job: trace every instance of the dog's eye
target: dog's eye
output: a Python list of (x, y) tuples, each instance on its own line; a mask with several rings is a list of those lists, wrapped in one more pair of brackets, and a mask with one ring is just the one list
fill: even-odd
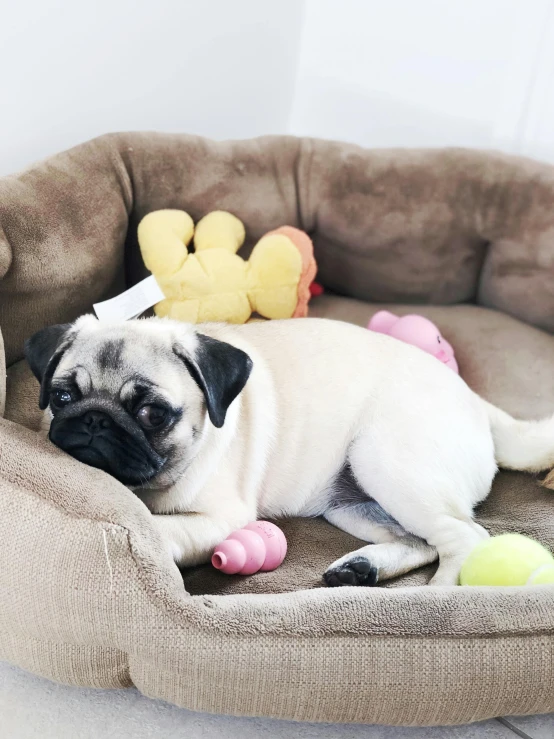
[(51, 397), (51, 401), (52, 405), (56, 408), (61, 408), (73, 401), (73, 396), (69, 391), (61, 389), (57, 389), (52, 392)]
[(145, 405), (140, 408), (136, 414), (137, 419), (143, 428), (148, 429), (160, 428), (166, 421), (168, 416), (168, 412), (165, 408), (155, 405)]

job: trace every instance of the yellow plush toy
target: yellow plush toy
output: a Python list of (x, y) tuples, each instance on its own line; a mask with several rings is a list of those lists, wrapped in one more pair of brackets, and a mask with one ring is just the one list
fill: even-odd
[[(312, 242), (303, 231), (286, 226), (263, 236), (253, 249), (250, 259), (246, 261), (236, 254), (246, 238), (243, 223), (231, 213), (220, 211), (211, 212), (199, 221), (195, 230), (192, 218), (183, 210), (162, 210), (152, 212), (143, 218), (138, 227), (138, 240), (145, 264), (155, 277), (166, 298), (154, 307), (156, 315), (194, 323), (209, 321), (246, 322), (254, 311), (265, 318), (285, 318), (305, 316), (316, 271)], [(189, 253), (188, 246), (194, 236), (195, 254)]]

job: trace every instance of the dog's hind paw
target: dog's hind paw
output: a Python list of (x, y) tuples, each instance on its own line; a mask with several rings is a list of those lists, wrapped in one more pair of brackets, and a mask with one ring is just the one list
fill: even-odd
[(378, 581), (378, 570), (366, 557), (356, 556), (348, 560), (341, 560), (330, 566), (323, 576), (324, 583), (329, 587), (350, 586), (375, 586)]

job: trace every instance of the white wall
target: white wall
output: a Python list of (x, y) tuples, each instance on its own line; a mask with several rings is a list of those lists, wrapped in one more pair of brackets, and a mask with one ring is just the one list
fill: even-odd
[[(307, 0), (298, 76), (290, 124), (290, 132), (347, 140), (369, 146), (429, 146), (458, 145), (501, 148), (543, 156), (554, 156), (554, 52), (548, 52), (554, 46), (552, 0), (342, 0)], [(543, 78), (538, 90), (533, 88), (542, 72)], [(548, 121), (544, 115), (548, 104)]]
[(258, 0), (53, 0), (0, 0), (0, 175), (21, 168), (32, 161), (102, 133), (117, 130), (185, 131), (222, 139), (283, 132), (287, 128), (297, 64), (303, 5), (295, 0), (262, 1)]
[(554, 160), (554, 0), (88, 0), (0, 0), (0, 174), (15, 170), (49, 154), (110, 130), (150, 130), (190, 132), (218, 138), (240, 138), (269, 133), (292, 133), (348, 140), (368, 146), (429, 146), (458, 145), (499, 148)]

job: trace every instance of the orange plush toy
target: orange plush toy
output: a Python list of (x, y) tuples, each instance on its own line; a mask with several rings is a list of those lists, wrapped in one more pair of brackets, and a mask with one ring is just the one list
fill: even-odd
[[(243, 223), (232, 214), (222, 211), (215, 211), (202, 218), (195, 227), (191, 217), (183, 210), (159, 210), (144, 217), (138, 227), (138, 240), (145, 264), (155, 277), (165, 296), (154, 308), (155, 314), (189, 322), (224, 321), (232, 323), (246, 323), (254, 312), (268, 319), (306, 317), (310, 297), (321, 289), (313, 283), (316, 272), (312, 241), (304, 232), (289, 226), (284, 226), (265, 235), (256, 244), (248, 261), (236, 255), (246, 238)], [(194, 236), (195, 253), (189, 253), (188, 246)]]

